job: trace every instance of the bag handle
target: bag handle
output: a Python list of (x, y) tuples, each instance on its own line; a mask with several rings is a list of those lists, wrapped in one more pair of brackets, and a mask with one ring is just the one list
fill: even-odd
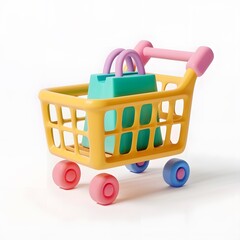
[(119, 55), (116, 61), (115, 72), (115, 76), (120, 77), (123, 75), (123, 63), (125, 59), (131, 58), (134, 60), (138, 70), (138, 74), (143, 75), (145, 74), (145, 71), (144, 66), (138, 53), (134, 50), (123, 50)]
[[(108, 56), (106, 60), (104, 65), (103, 72), (105, 74), (109, 74), (111, 69), (112, 64), (114, 60), (119, 54), (125, 50), (126, 49), (120, 48), (113, 50)], [(134, 71), (134, 66), (131, 58), (129, 57), (126, 58), (126, 62), (128, 69), (128, 71)]]

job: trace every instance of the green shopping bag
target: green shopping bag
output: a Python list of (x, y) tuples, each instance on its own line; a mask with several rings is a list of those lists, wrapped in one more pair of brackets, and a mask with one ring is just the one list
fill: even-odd
[[(95, 74), (91, 75), (88, 93), (88, 99), (105, 99), (136, 94), (139, 94), (157, 91), (156, 79), (154, 74), (146, 74), (144, 67), (137, 52), (132, 50), (115, 49), (108, 57), (105, 63), (103, 74)], [(124, 109), (122, 116), (122, 127), (127, 128), (132, 126), (134, 121), (135, 111), (134, 106), (129, 106)], [(131, 148), (133, 136), (131, 132), (121, 134), (119, 153), (124, 154), (129, 152)], [(143, 130), (139, 130), (137, 142), (137, 150), (143, 150), (147, 148), (149, 140), (150, 132), (149, 128)], [(115, 129), (117, 117), (116, 111), (112, 110), (106, 113), (104, 120), (105, 131), (110, 131)], [(143, 125), (150, 123), (152, 112), (152, 104), (146, 104), (142, 106), (140, 114), (140, 124)], [(106, 137), (105, 144), (105, 152), (112, 153), (114, 152), (115, 142), (115, 136)], [(158, 146), (162, 144), (162, 140), (160, 128), (157, 128), (155, 132), (154, 142), (154, 146)], [(138, 71), (139, 72), (129, 72), (123, 73), (122, 69), (124, 60), (126, 60), (129, 71), (133, 71), (133, 64), (131, 58), (135, 61)], [(115, 69), (115, 74), (110, 72), (111, 67), (113, 60), (117, 57)], [(89, 143), (87, 138), (83, 137), (82, 145), (85, 147), (89, 147)], [(87, 130), (87, 121), (86, 119), (84, 129)]]

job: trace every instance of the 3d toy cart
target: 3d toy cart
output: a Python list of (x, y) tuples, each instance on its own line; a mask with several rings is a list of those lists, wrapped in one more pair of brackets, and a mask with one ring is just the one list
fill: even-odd
[[(129, 170), (135, 173), (143, 172), (147, 167), (150, 160), (178, 154), (184, 151), (187, 138), (193, 92), (196, 78), (202, 75), (213, 60), (213, 51), (207, 47), (199, 47), (195, 53), (154, 48), (150, 42), (142, 41), (135, 48), (144, 66), (150, 58), (160, 58), (183, 61), (187, 61), (186, 71), (183, 77), (179, 77), (155, 74), (156, 79), (161, 87), (156, 91), (149, 92), (104, 99), (93, 99), (85, 98), (88, 94), (88, 84), (54, 88), (42, 90), (39, 95), (41, 102), (45, 129), (49, 149), (51, 153), (65, 159), (57, 164), (53, 170), (53, 181), (62, 189), (72, 189), (77, 185), (80, 179), (81, 172), (77, 163), (96, 169), (106, 169), (119, 166), (126, 165)], [(106, 173), (101, 173), (94, 177), (90, 184), (89, 191), (93, 200), (100, 204), (105, 205), (111, 204), (117, 197), (119, 190), (119, 184), (115, 177)], [(166, 163), (163, 170), (163, 178), (170, 186), (177, 187), (183, 186), (189, 178), (189, 166), (184, 160), (173, 158)], [(138, 149), (138, 136), (142, 130), (148, 133), (148, 143), (145, 147)], [(124, 111), (131, 108), (134, 115), (131, 125), (124, 126), (123, 121)], [(131, 135), (131, 142), (127, 151), (121, 152), (121, 138), (126, 134)], [(105, 128), (106, 117), (110, 112), (114, 112), (116, 119), (114, 127), (110, 129)], [(141, 123), (141, 116), (144, 106), (149, 106), (152, 111), (147, 122)], [(114, 147), (112, 152), (106, 151), (106, 145), (109, 138), (114, 139)], [(156, 133), (161, 130), (161, 144), (156, 144)], [(168, 90), (168, 85), (174, 85), (175, 89)], [(117, 69), (123, 79), (121, 70)], [(87, 139), (88, 145), (82, 143)]]

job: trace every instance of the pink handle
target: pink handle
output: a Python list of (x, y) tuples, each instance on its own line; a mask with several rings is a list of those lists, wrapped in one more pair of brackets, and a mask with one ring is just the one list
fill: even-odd
[(195, 53), (191, 52), (183, 51), (172, 50), (153, 48), (152, 44), (148, 41), (140, 41), (135, 48), (136, 52), (137, 51), (141, 58), (144, 65), (146, 64), (151, 57), (154, 58), (160, 58), (172, 60), (182, 61), (186, 61), (187, 63), (186, 69), (190, 68), (194, 70), (197, 75), (198, 76), (202, 76), (203, 74), (207, 69), (211, 63), (214, 57), (214, 55), (212, 51), (209, 47), (199, 47)]
[(192, 52), (188, 52), (182, 51), (172, 50), (162, 49), (146, 47), (143, 51), (144, 56), (146, 56), (156, 58), (160, 58), (172, 60), (184, 61), (188, 61), (193, 54)]
[(141, 59), (144, 66), (145, 66), (148, 61), (149, 61), (150, 57), (144, 55), (143, 52), (144, 48), (149, 47), (153, 48), (153, 44), (152, 46), (151, 42), (143, 40), (144, 41), (140, 41), (136, 46), (134, 49), (139, 55)]
[(193, 69), (198, 77), (203, 75), (213, 60), (214, 58), (214, 54), (212, 50), (208, 47), (200, 46), (197, 50), (191, 57), (187, 63), (186, 67), (187, 69), (189, 68)]

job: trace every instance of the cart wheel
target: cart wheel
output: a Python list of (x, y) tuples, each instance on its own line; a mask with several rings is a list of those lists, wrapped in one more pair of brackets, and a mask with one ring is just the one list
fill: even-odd
[(179, 159), (176, 158), (169, 160), (165, 165), (163, 169), (163, 177), (166, 183), (173, 187), (180, 187), (184, 185), (187, 181), (189, 177), (190, 171), (190, 169), (188, 164), (186, 161)]
[(89, 191), (91, 198), (99, 204), (104, 205), (108, 205), (112, 203), (113, 203), (117, 196), (119, 191), (119, 184), (117, 179), (113, 176), (109, 174), (105, 173), (100, 173), (102, 174), (99, 174), (93, 178), (90, 184)]
[(132, 172), (135, 173), (143, 173), (141, 172), (145, 171), (149, 164), (149, 161), (144, 161), (146, 162), (141, 162), (133, 164), (126, 165), (126, 168)]
[(56, 185), (63, 189), (67, 190), (72, 189), (77, 185), (80, 179), (81, 173), (79, 166), (75, 163), (67, 160), (63, 160), (56, 164), (53, 170), (52, 175), (54, 181)]

